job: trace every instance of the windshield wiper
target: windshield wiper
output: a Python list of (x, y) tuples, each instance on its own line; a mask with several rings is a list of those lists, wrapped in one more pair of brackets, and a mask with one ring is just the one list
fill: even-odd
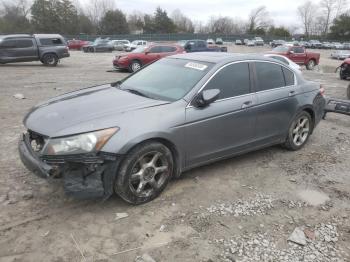
[(127, 91), (134, 94), (148, 98), (151, 98), (142, 92), (135, 89), (126, 88), (124, 89), (120, 89), (126, 91)]

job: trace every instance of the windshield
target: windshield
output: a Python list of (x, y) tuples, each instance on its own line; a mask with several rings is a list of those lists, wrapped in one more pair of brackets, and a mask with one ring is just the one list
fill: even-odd
[(288, 52), (289, 48), (290, 47), (283, 46), (279, 46), (275, 48), (271, 51), (276, 52), (283, 53)]
[(133, 53), (143, 53), (146, 49), (148, 47), (144, 46), (140, 46), (138, 47), (131, 52)]
[(135, 91), (148, 97), (153, 99), (169, 101), (175, 101), (182, 98), (197, 84), (199, 80), (203, 78), (212, 67), (211, 63), (193, 61), (181, 59), (162, 59), (148, 66), (132, 75), (121, 83), (120, 88), (127, 91)]

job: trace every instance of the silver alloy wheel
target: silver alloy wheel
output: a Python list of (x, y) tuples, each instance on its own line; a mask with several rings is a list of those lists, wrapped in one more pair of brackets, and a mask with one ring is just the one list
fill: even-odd
[(141, 64), (138, 62), (132, 62), (131, 68), (133, 72), (137, 71), (141, 68)]
[(165, 155), (160, 152), (156, 151), (154, 152), (150, 152), (140, 157), (135, 163), (131, 171), (132, 173), (129, 180), (129, 185), (132, 192), (139, 196), (147, 197), (151, 195), (165, 183), (170, 173), (169, 170), (169, 164)]
[(52, 55), (48, 55), (47, 59), (46, 60), (47, 64), (51, 65), (55, 64), (55, 57)]
[(310, 70), (314, 68), (315, 67), (315, 63), (314, 60), (310, 60), (308, 63), (308, 67)]
[(310, 122), (307, 116), (301, 116), (295, 123), (292, 133), (293, 142), (296, 146), (300, 146), (304, 144), (308, 137), (310, 132)]

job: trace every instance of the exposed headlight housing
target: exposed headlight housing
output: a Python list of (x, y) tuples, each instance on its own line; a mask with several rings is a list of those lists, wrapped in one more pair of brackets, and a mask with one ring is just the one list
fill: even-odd
[(106, 143), (120, 128), (114, 127), (116, 128), (110, 128), (102, 130), (65, 137), (49, 139), (43, 151), (43, 155), (64, 155), (81, 154), (93, 152), (98, 152)]

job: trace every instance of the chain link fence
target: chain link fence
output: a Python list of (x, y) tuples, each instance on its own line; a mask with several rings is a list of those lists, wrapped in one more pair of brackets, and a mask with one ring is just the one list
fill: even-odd
[[(211, 39), (222, 38), (224, 42), (233, 42), (236, 40), (252, 39), (257, 35), (253, 35), (245, 34), (238, 35), (206, 34), (183, 34), (177, 33), (179, 34), (131, 34), (109, 35), (88, 35), (84, 34), (74, 35), (65, 35), (66, 39), (70, 40), (73, 39), (78, 39), (83, 40), (92, 41), (99, 37), (104, 38), (109, 38), (112, 40), (117, 40), (126, 39), (130, 41), (137, 40), (173, 42), (175, 41), (184, 40), (199, 39), (204, 40)], [(266, 43), (270, 42), (270, 41), (279, 39), (289, 41), (293, 39), (290, 37), (278, 37), (266, 35), (262, 37)]]

